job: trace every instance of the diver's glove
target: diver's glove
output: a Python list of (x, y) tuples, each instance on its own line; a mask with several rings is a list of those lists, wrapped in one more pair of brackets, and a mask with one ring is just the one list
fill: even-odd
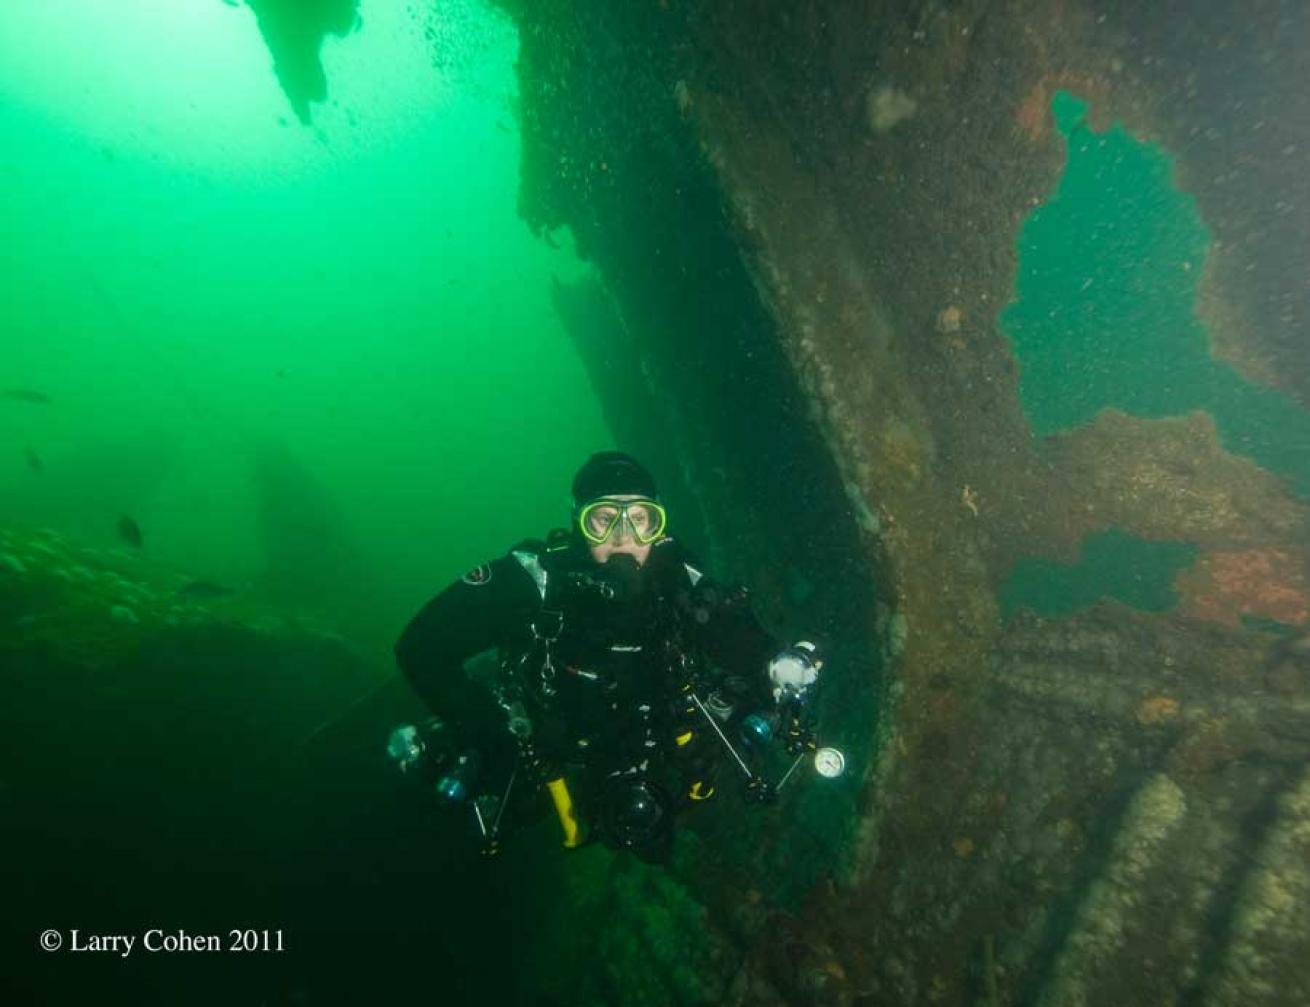
[(801, 641), (782, 651), (769, 662), (768, 671), (775, 701), (781, 701), (785, 698), (801, 698), (816, 680), (823, 663), (818, 646), (810, 641)]

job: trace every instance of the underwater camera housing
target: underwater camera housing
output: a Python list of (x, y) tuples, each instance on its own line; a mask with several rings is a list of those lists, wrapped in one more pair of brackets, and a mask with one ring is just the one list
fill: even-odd
[(603, 790), (597, 803), (596, 821), (599, 839), (611, 848), (627, 850), (643, 860), (657, 863), (666, 861), (672, 852), (675, 809), (672, 797), (665, 788), (643, 773), (614, 778)]

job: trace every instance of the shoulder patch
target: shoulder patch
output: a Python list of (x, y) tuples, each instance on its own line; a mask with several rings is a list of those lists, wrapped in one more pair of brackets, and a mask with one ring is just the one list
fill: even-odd
[(476, 586), (484, 585), (490, 582), (492, 578), (492, 571), (490, 565), (486, 564), (482, 564), (463, 575), (460, 579), (464, 583)]

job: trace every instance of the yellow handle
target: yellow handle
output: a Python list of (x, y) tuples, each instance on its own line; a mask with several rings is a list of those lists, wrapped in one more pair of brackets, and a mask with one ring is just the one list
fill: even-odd
[(576, 818), (571, 796), (564, 777), (548, 781), (547, 785), (564, 833), (564, 846), (571, 849), (582, 845), (584, 839), (581, 828)]

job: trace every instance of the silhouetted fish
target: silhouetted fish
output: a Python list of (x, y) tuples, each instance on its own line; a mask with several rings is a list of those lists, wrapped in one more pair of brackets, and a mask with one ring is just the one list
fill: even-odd
[(131, 517), (127, 515), (122, 515), (117, 522), (117, 531), (120, 537), (126, 542), (137, 549), (143, 548), (143, 535), (137, 522)]
[(44, 393), (34, 390), (18, 388), (9, 388), (0, 393), (3, 397), (32, 404), (50, 404), (52, 401), (50, 397)]
[(210, 581), (202, 580), (195, 580), (181, 586), (176, 592), (179, 597), (196, 600), (204, 600), (228, 596), (234, 593), (232, 589)]
[(36, 452), (29, 446), (24, 449), (24, 455), (27, 466), (33, 472), (39, 474), (43, 472), (45, 468), (44, 462)]

